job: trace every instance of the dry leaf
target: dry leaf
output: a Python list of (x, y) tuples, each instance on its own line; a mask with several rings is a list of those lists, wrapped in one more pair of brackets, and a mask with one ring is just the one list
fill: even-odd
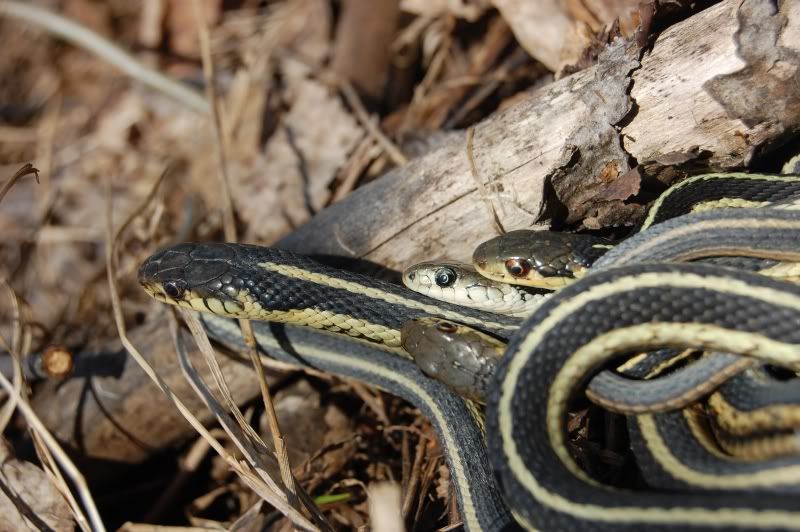
[(13, 457), (11, 450), (6, 441), (0, 438), (0, 512), (0, 530), (33, 530), (49, 528), (58, 532), (75, 530), (75, 525), (68, 505), (43, 471), (32, 463), (21, 461)]
[(364, 134), (354, 119), (345, 109), (337, 95), (329, 88), (313, 80), (306, 80), (297, 84), (294, 103), (268, 144), (257, 174), (235, 178), (233, 190), (236, 205), (242, 218), (250, 224), (252, 239), (264, 242), (274, 241), (293, 226), (305, 222), (313, 213), (323, 208), (331, 197), (330, 185), (338, 171)]
[(624, 28), (632, 27), (631, 32), (638, 24), (638, 10), (639, 0), (587, 0), (583, 2), (565, 2), (561, 0), (491, 0), (509, 25), (520, 44), (533, 57), (555, 72), (559, 72), (566, 66), (577, 62), (586, 48), (592, 44), (593, 36), (607, 27), (616, 19), (620, 18), (625, 21)]
[(403, 11), (428, 18), (433, 18), (447, 15), (473, 22), (482, 16), (489, 6), (488, 0), (402, 0), (400, 6)]

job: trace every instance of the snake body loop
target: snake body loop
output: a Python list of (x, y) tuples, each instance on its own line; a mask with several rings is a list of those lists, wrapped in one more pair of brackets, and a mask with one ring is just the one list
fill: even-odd
[[(621, 492), (598, 485), (577, 465), (567, 449), (564, 428), (569, 401), (576, 391), (576, 386), (622, 353), (665, 347), (698, 347), (740, 354), (791, 367), (800, 367), (800, 288), (753, 274), (698, 264), (646, 264), (609, 269), (590, 276), (563, 289), (540, 308), (512, 339), (496, 378), (488, 405), (488, 428), (490, 455), (510, 504), (528, 528), (550, 529), (583, 528), (622, 530), (667, 526), (790, 529), (800, 527), (794, 496), (695, 494), (690, 497), (655, 493)], [(776, 323), (770, 317), (778, 314), (790, 319)]]

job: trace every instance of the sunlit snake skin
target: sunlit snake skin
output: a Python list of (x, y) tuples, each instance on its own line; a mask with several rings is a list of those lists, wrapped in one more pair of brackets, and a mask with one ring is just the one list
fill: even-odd
[(558, 292), (527, 321), (511, 341), (496, 378), (488, 405), (488, 433), (491, 459), (501, 477), (504, 492), (526, 527), (546, 529), (640, 530), (645, 525), (649, 531), (672, 527), (701, 528), (800, 529), (800, 517), (794, 496), (748, 493), (727, 494), (635, 492), (621, 492), (592, 483), (566, 450), (564, 428), (568, 402), (578, 384), (618, 355), (630, 351), (664, 346), (697, 347), (741, 354), (792, 367), (800, 367), (800, 287), (747, 273), (699, 264), (631, 265), (595, 273)]

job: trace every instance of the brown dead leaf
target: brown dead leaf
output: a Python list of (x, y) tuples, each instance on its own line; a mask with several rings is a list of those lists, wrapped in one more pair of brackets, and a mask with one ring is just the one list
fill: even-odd
[(608, 179), (603, 179), (601, 174), (600, 179), (609, 184), (599, 192), (596, 197), (599, 200), (625, 200), (638, 193), (641, 185), (641, 176), (637, 168), (633, 168), (621, 176), (615, 172), (613, 176)]
[(638, 10), (639, 0), (585, 0), (581, 1), (543, 0), (492, 0), (493, 5), (498, 9), (511, 28), (518, 41), (527, 52), (554, 72), (558, 73), (566, 66), (576, 63), (582, 56), (584, 49), (591, 45), (594, 34), (603, 31), (619, 18), (621, 27), (635, 30), (639, 23)]
[(474, 22), (483, 15), (489, 6), (488, 0), (402, 0), (400, 6), (403, 11), (427, 18), (434, 18), (449, 15), (458, 18), (464, 19), (470, 22)]
[(257, 166), (259, 172), (245, 176), (233, 174), (234, 199), (242, 219), (250, 223), (250, 239), (266, 242), (274, 241), (293, 226), (303, 223), (315, 212), (325, 206), (331, 197), (330, 185), (351, 152), (364, 136), (363, 130), (345, 109), (337, 95), (329, 88), (314, 80), (307, 79), (297, 84), (293, 105), (266, 146), (263, 163)]
[(68, 505), (43, 471), (32, 463), (21, 461), (14, 457), (8, 444), (4, 439), (0, 439), (0, 530), (20, 530), (49, 529), (61, 532), (75, 530), (75, 525)]

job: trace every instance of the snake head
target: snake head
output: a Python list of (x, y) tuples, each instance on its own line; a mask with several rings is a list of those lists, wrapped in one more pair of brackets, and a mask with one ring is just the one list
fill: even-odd
[(138, 280), (145, 290), (156, 299), (163, 302), (197, 310), (238, 318), (244, 308), (249, 292), (244, 275), (239, 272), (234, 260), (236, 253), (233, 248), (225, 244), (200, 244), (186, 243), (159, 250), (143, 262), (138, 271)]

